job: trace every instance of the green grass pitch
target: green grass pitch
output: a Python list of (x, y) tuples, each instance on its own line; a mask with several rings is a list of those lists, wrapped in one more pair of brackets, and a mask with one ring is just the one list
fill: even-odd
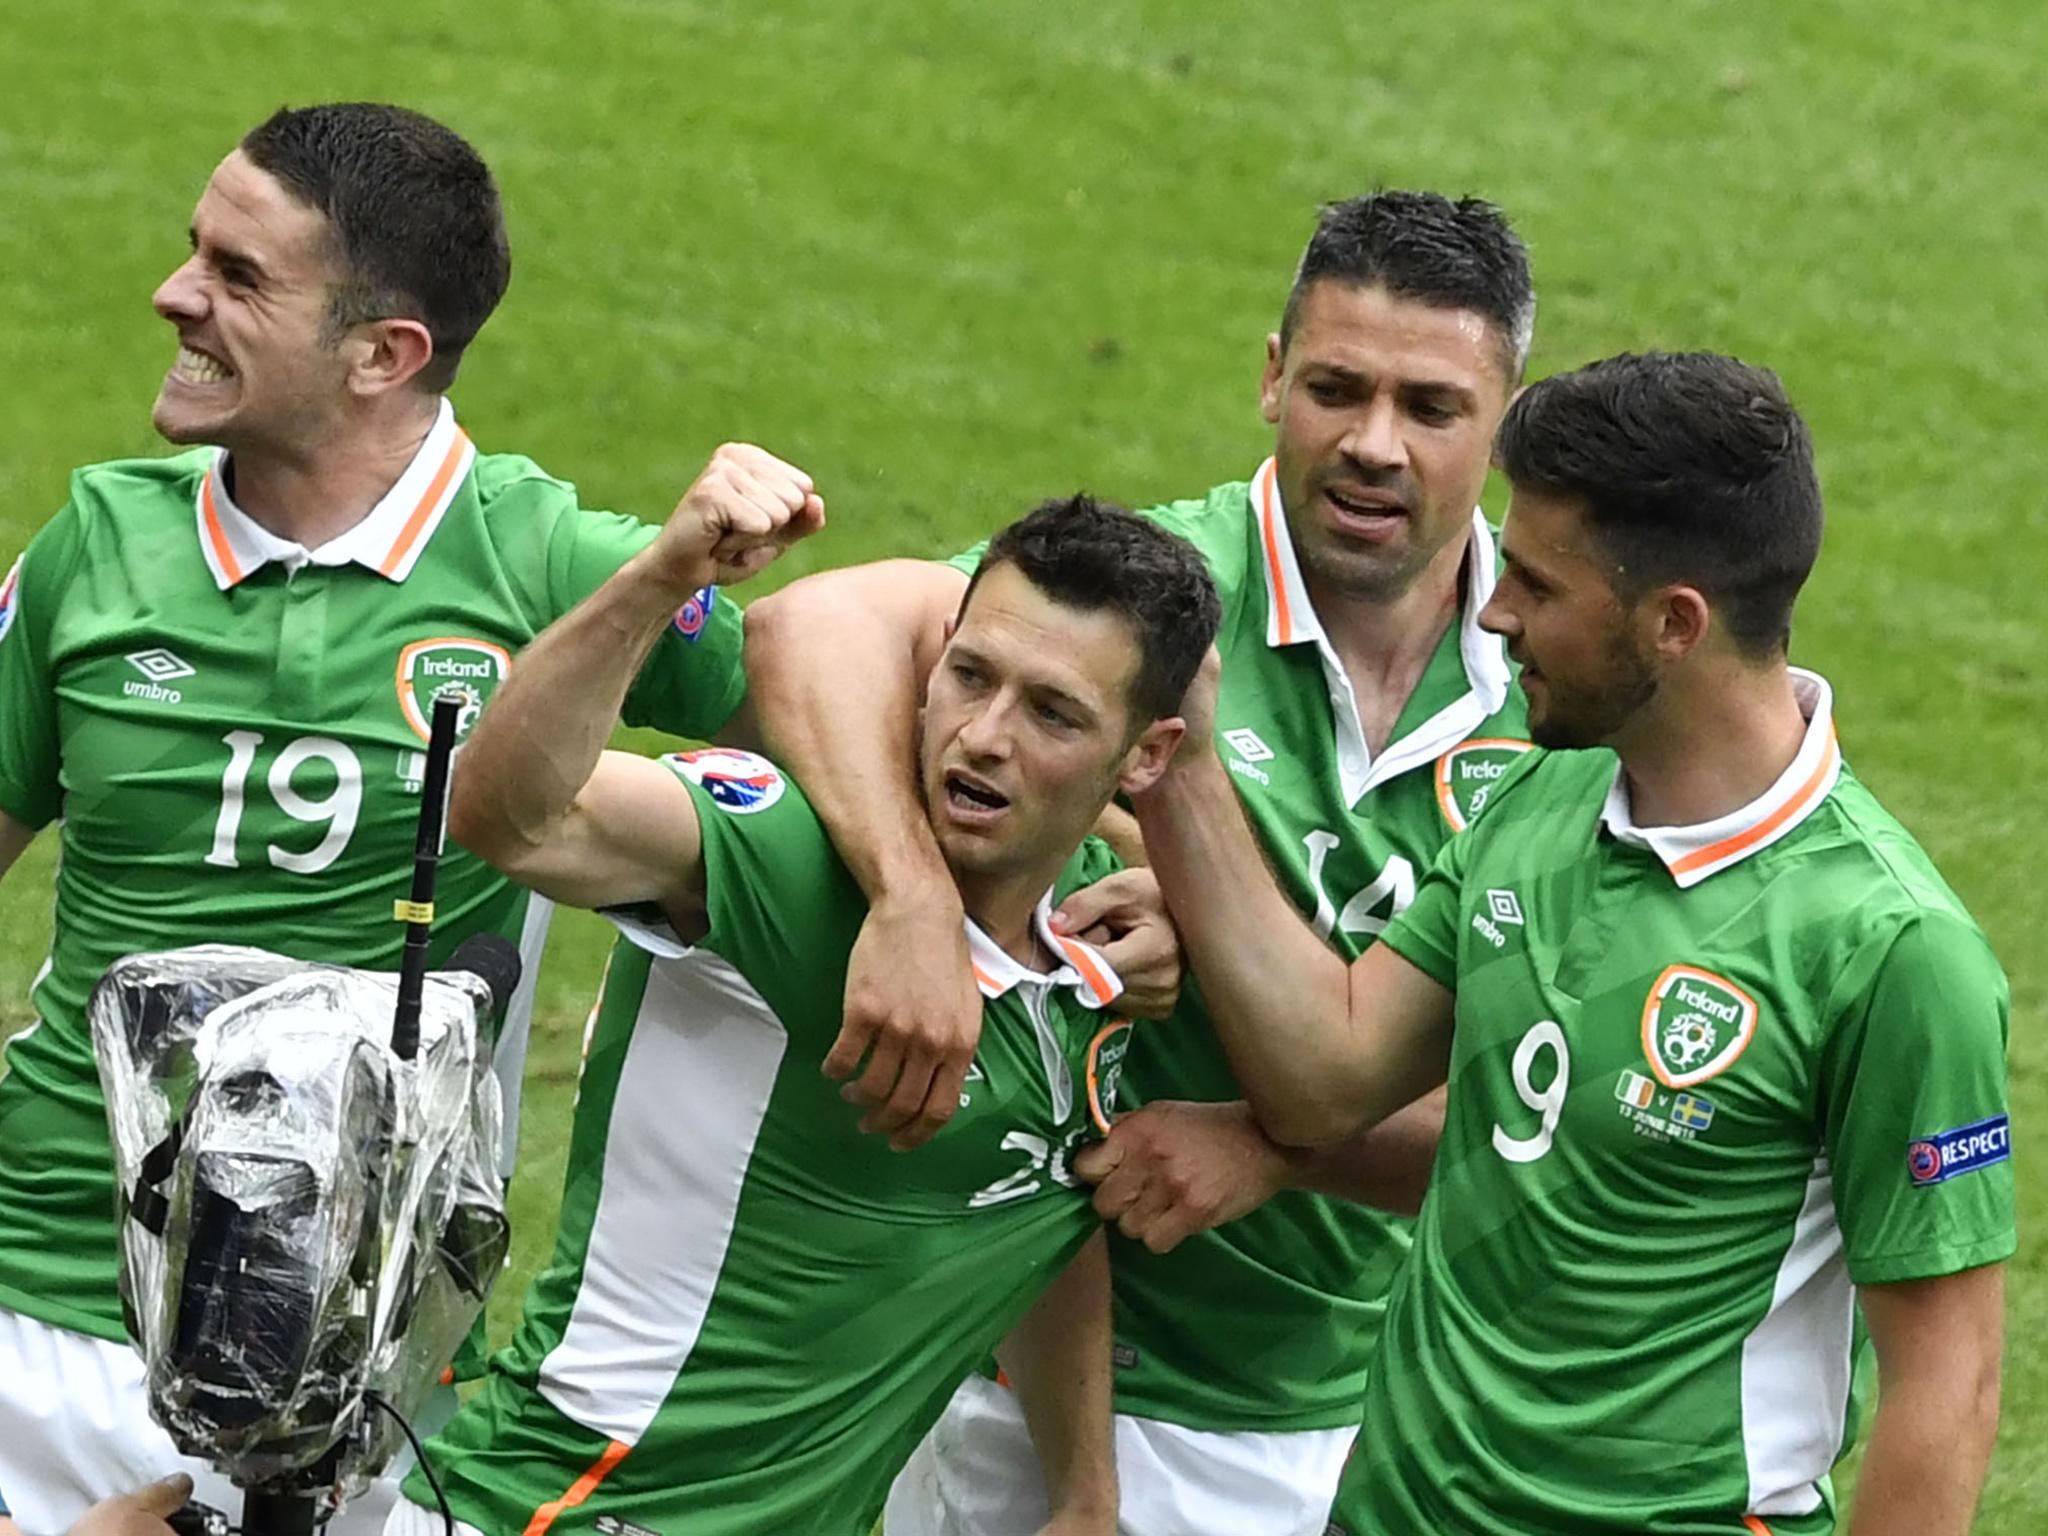
[[(2033, 764), (2048, 711), (2048, 668), (2036, 629), (2048, 573), (2041, 402), (2048, 397), (2047, 215), (2038, 162), (2048, 139), (2048, 14), (2036, 0), (1851, 0), (1385, 5), (1207, 0), (819, 0), (739, 6), (692, 0), (445, 4), (18, 0), (0, 10), (0, 295), (6, 431), (0, 434), (0, 565), (62, 500), (73, 463), (158, 450), (146, 412), (173, 345), (147, 297), (182, 254), (188, 211), (216, 157), (274, 105), (347, 97), (399, 99), (444, 117), (472, 137), (500, 173), (517, 268), (509, 301), (472, 352), (456, 400), (481, 447), (526, 451), (604, 504), (658, 518), (719, 440), (757, 439), (815, 472), (834, 521), (774, 577), (885, 554), (948, 552), (1044, 495), (1083, 486), (1138, 505), (1248, 472), (1268, 441), (1254, 407), (1260, 348), (1316, 203), (1384, 183), (1478, 192), (1504, 203), (1532, 245), (1540, 294), (1536, 374), (1632, 346), (1713, 346), (1777, 367), (1814, 425), (1832, 514), (1821, 570), (1803, 605), (1795, 657), (1835, 678), (1844, 746), (1862, 774), (1925, 842), (1988, 930), (2014, 980), (2012, 1061), (2023, 1228), (2012, 1276), (2005, 1422), (1979, 1529), (2016, 1535), (2048, 1529), (2048, 1208), (2030, 1132), (2048, 1106), (2048, 910)], [(517, 1208), (518, 1260), (493, 1309), (501, 1336), (551, 1228), (583, 1012), (602, 956), (599, 924), (572, 914), (558, 928), (536, 1033)], [(0, 889), (0, 1033), (26, 1024), (25, 989), (44, 947), (54, 838), (44, 838)]]

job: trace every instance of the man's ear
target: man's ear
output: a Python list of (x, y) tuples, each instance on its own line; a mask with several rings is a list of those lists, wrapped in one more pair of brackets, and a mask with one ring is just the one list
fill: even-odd
[(1704, 641), (1713, 626), (1712, 607), (1707, 597), (1696, 587), (1686, 584), (1673, 584), (1650, 594), (1643, 608), (1647, 644), (1658, 660), (1667, 665), (1682, 661)]
[(1268, 334), (1266, 341), (1266, 360), (1261, 379), (1260, 402), (1263, 419), (1270, 424), (1277, 424), (1280, 415), (1283, 366), (1283, 348), (1279, 332)]
[(434, 346), (431, 334), (422, 322), (405, 318), (390, 318), (353, 326), (341, 344), (348, 365), (347, 382), (350, 392), (365, 398), (390, 392), (406, 385), (434, 358)]
[(1186, 731), (1186, 722), (1182, 717), (1174, 716), (1156, 720), (1143, 732), (1126, 752), (1119, 770), (1117, 782), (1118, 789), (1127, 796), (1138, 795), (1151, 788), (1165, 772)]

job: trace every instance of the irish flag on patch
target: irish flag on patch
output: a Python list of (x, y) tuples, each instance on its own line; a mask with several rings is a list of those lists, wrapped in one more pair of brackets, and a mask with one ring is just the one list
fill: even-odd
[(1617, 1082), (1616, 1097), (1624, 1103), (1637, 1108), (1648, 1108), (1654, 1099), (1655, 1086), (1652, 1080), (1633, 1071), (1622, 1072)]

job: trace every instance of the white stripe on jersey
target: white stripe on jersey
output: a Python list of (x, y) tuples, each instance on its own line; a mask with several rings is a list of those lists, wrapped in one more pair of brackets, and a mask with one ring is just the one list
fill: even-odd
[(1749, 1512), (1760, 1515), (1811, 1513), (1822, 1504), (1818, 1481), (1827, 1474), (1841, 1448), (1851, 1381), (1854, 1294), (1847, 1270), (1825, 1153), (1816, 1156), (1790, 1244), (1777, 1275), (1769, 1310), (1744, 1342), (1741, 1364), (1743, 1438), (1749, 1476)]
[(730, 964), (707, 950), (683, 960), (651, 964), (612, 1106), (598, 1197), (576, 1297), (562, 1338), (541, 1363), (538, 1389), (559, 1411), (599, 1435), (635, 1444), (661, 1407), (700, 1336), (727, 1253), (748, 1168), (787, 1043), (786, 1030), (763, 999)]

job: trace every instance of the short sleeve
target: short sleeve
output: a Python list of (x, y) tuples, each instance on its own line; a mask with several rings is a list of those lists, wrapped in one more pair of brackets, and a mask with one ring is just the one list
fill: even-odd
[(1446, 988), (1456, 991), (1459, 924), (1464, 882), (1471, 841), (1469, 832), (1453, 836), (1445, 843), (1418, 886), (1414, 901), (1390, 922), (1378, 940)]
[[(691, 594), (664, 628), (625, 701), (622, 716), (629, 725), (650, 726), (681, 737), (707, 739), (722, 729), (745, 698), (746, 684), (742, 656), (743, 626), (741, 608), (723, 589), (709, 585)], [(656, 538), (659, 529), (623, 515), (575, 508), (558, 524), (550, 560), (551, 618), (567, 613)]]
[[(711, 748), (663, 757), (662, 762), (692, 791), (702, 839), (708, 930), (698, 946), (722, 956), (768, 1000), (794, 1036), (809, 1034), (823, 1049), (838, 1033), (848, 960), (868, 908), (861, 892), (837, 855), (821, 822), (799, 789), (769, 760), (751, 752)], [(660, 953), (643, 932), (628, 934), (642, 947)]]
[(966, 550), (949, 558), (945, 563), (971, 577), (977, 572), (985, 556), (990, 540), (984, 539)]
[(2010, 1009), (2007, 983), (1981, 934), (1966, 922), (1942, 913), (1922, 913), (1899, 930), (1862, 993), (1844, 1009), (1824, 1049), (1820, 1085), (1823, 1135), (1851, 1277), (1861, 1285), (1930, 1278), (2005, 1259), (2016, 1247), (2005, 1053)]
[(76, 543), (75, 522), (68, 509), (38, 535), (0, 583), (0, 809), (32, 828), (40, 828), (59, 816), (62, 798), (57, 699), (50, 658), (56, 605), (68, 581)]

